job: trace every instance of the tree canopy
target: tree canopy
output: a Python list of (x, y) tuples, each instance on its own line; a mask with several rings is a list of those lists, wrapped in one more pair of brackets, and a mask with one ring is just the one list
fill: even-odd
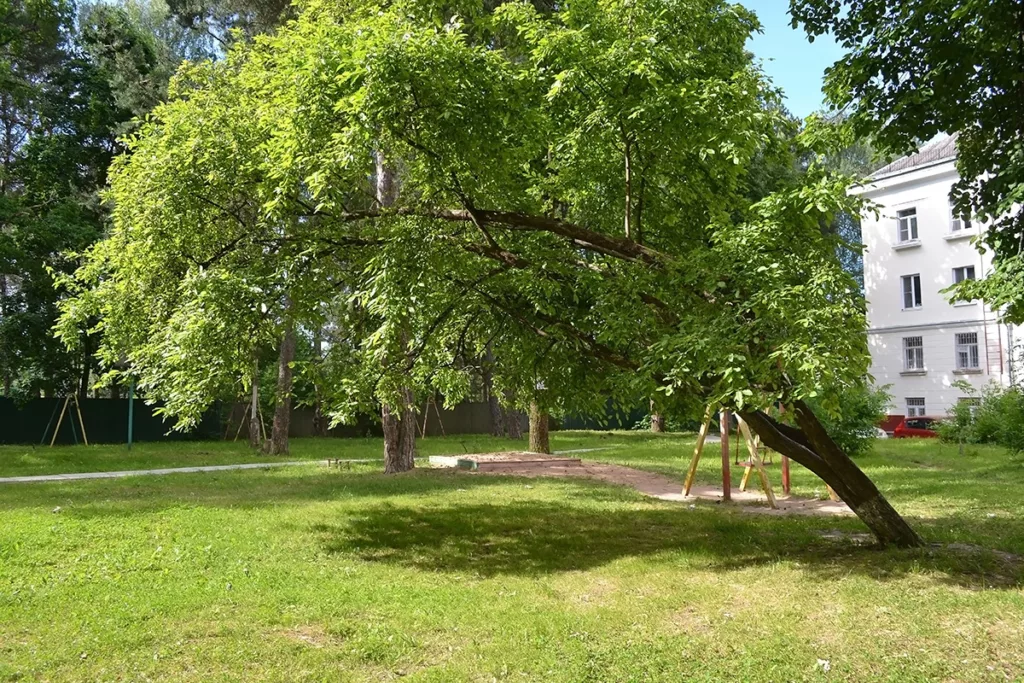
[(940, 133), (957, 134), (957, 167), (960, 177), (952, 195), (958, 215), (990, 222), (983, 241), (995, 253), (995, 271), (983, 280), (964, 282), (956, 288), (956, 296), (964, 301), (982, 297), (994, 306), (1004, 307), (1009, 321), (1024, 322), (1024, 216), (1018, 209), (1024, 198), (1024, 53), (1024, 5), (1014, 0), (922, 0), (911, 2), (888, 0), (791, 0), (793, 24), (803, 26), (811, 38), (830, 33), (848, 53), (827, 71), (825, 89), (830, 102), (849, 113), (850, 120), (860, 134), (871, 135), (878, 146), (888, 153), (902, 154)]
[[(155, 110), (111, 169), (112, 235), (93, 249), (77, 280), (78, 297), (66, 304), (62, 332), (97, 317), (107, 363), (126, 357), (146, 390), (186, 423), (196, 417), (223, 385), (245, 375), (254, 344), (295, 324), (317, 326), (326, 302), (342, 311), (348, 337), (332, 344), (323, 363), (336, 419), (376, 401), (393, 402), (410, 382), (458, 401), (470, 384), (464, 361), (493, 349), (493, 385), (521, 407), (532, 401), (554, 411), (602, 406), (608, 394), (624, 399), (659, 395), (681, 412), (718, 402), (737, 408), (834, 485), (886, 540), (914, 544), (916, 537), (820, 427), (808, 407), (797, 411), (806, 434), (780, 424), (763, 411), (779, 400), (794, 406), (815, 395), (828, 407), (841, 388), (861, 379), (868, 365), (860, 289), (835, 257), (836, 239), (826, 227), (838, 211), (856, 211), (848, 180), (813, 163), (807, 171), (755, 193), (757, 158), (792, 163), (793, 139), (787, 135), (775, 92), (743, 46), (758, 25), (752, 13), (717, 0), (578, 0), (551, 9), (519, 1), (499, 5), (403, 0), (396, 2), (314, 2), (278, 34), (236, 47), (220, 64), (189, 65), (175, 78), (171, 101)], [(830, 136), (828, 129), (813, 122), (795, 144), (812, 149)]]

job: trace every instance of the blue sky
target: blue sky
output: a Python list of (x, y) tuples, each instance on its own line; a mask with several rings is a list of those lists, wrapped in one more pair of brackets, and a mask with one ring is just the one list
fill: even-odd
[(782, 88), (786, 97), (786, 105), (794, 115), (804, 117), (824, 106), (821, 88), (824, 69), (836, 61), (844, 53), (829, 36), (818, 37), (813, 44), (809, 43), (803, 29), (792, 29), (789, 25), (788, 0), (738, 0), (741, 4), (755, 12), (763, 26), (763, 34), (755, 35), (748, 44), (749, 49), (764, 62), (765, 71), (772, 79), (775, 85)]

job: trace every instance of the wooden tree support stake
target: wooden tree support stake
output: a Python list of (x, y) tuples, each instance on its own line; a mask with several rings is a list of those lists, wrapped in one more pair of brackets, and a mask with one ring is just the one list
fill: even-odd
[(741, 431), (746, 442), (747, 448), (750, 455), (750, 462), (745, 472), (744, 478), (744, 482), (748, 479), (751, 468), (756, 469), (763, 491), (768, 501), (769, 505), (772, 509), (779, 509), (769, 480), (759, 453), (758, 452), (758, 447), (746, 423), (741, 418), (737, 416), (740, 431)]
[(688, 496), (694, 482), (700, 458), (704, 447), (707, 434), (709, 430), (712, 413), (712, 407), (708, 405), (703, 419), (698, 436), (693, 456), (686, 476), (683, 493), (684, 497)]

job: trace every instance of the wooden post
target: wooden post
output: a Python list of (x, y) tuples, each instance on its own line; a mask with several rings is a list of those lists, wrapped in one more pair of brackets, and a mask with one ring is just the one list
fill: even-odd
[(683, 494), (684, 497), (688, 496), (694, 482), (698, 465), (709, 429), (712, 412), (710, 404), (706, 410), (698, 436), (692, 460), (686, 476)]
[(50, 447), (54, 446), (57, 435), (66, 411), (67, 409), (68, 403), (70, 400), (70, 396), (65, 398), (65, 400), (61, 412), (54, 430), (52, 438), (51, 437)]
[(722, 468), (722, 499), (727, 502), (731, 500), (731, 477), (729, 455), (729, 435), (730, 413), (726, 408), (720, 411), (721, 452)]
[(80, 405), (77, 396), (77, 394), (73, 394), (74, 398), (75, 406), (76, 410), (79, 420), (83, 437), (84, 445), (89, 446), (88, 442), (84, 422), (80, 408)]
[(782, 456), (781, 465), (783, 490), (784, 494), (789, 495), (791, 491), (790, 466), (789, 458), (786, 456)]
[[(761, 485), (763, 491), (768, 501), (769, 505), (773, 510), (778, 508), (773, 491), (762, 461), (758, 451), (757, 445), (748, 427), (742, 418), (738, 418), (738, 426), (744, 437), (750, 457), (750, 464), (757, 472)], [(749, 476), (751, 467), (748, 467), (744, 477), (745, 482)]]

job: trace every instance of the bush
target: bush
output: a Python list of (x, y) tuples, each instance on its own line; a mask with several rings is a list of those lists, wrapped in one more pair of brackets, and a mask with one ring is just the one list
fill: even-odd
[(986, 443), (1000, 445), (1015, 453), (1024, 452), (1024, 390), (1018, 387), (1005, 388), (992, 384), (983, 390), (979, 399), (975, 403), (964, 401), (959, 402), (952, 412), (951, 417), (939, 425), (939, 434), (943, 440), (959, 443)]
[(818, 400), (808, 401), (821, 422), (837, 445), (845, 451), (848, 456), (853, 457), (866, 453), (870, 448), (878, 433), (878, 426), (885, 417), (891, 398), (887, 391), (887, 387), (874, 388), (865, 381), (839, 392), (838, 411), (827, 411)]

